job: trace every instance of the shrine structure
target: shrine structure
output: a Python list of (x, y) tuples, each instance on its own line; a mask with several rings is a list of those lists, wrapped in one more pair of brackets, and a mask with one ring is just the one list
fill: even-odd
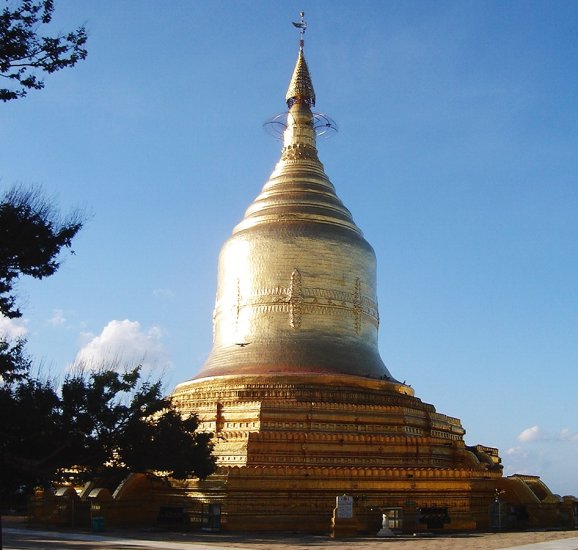
[(304, 52), (303, 34), (306, 26), (302, 18), (300, 44), (296, 65), (287, 91), (282, 153), (275, 169), (222, 248), (219, 263), (212, 352), (196, 378), (178, 385), (171, 398), (182, 414), (198, 414), (202, 430), (213, 433), (218, 470), (205, 481), (189, 480), (179, 487), (192, 502), (205, 504), (210, 524), (228, 530), (261, 530), (327, 532), (337, 495), (351, 495), (358, 531), (378, 532), (386, 515), (393, 531), (405, 531), (570, 525), (576, 517), (576, 502), (555, 497), (538, 477), (517, 475), (504, 478), (498, 450), (484, 445), (467, 446), (460, 420), (437, 411), (433, 405), (421, 401), (410, 386), (399, 382), (387, 369), (377, 348), (379, 320), (376, 286), (376, 260), (374, 252), (341, 200), (318, 158), (316, 135), (330, 127), (330, 119), (314, 112), (316, 96)]

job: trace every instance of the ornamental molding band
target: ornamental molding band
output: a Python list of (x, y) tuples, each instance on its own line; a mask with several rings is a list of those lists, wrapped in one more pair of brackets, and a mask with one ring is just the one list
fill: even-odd
[(283, 148), (281, 159), (284, 161), (307, 160), (314, 160), (318, 161), (318, 154), (316, 148), (312, 146), (305, 144), (299, 143), (291, 144)]
[[(300, 329), (304, 315), (311, 314), (341, 316), (350, 316), (355, 333), (360, 336), (363, 316), (376, 330), (379, 326), (378, 304), (367, 296), (363, 296), (361, 292), (361, 280), (358, 276), (351, 291), (310, 287), (303, 286), (302, 277), (299, 269), (295, 268), (291, 275), (288, 287), (263, 288), (246, 297), (242, 297), (240, 281), (237, 277), (236, 284), (236, 295), (233, 307), (233, 313), (236, 329), (239, 323), (239, 318), (244, 308), (251, 308), (260, 310), (266, 313), (283, 313), (288, 314), (290, 326), (295, 329)], [(217, 305), (213, 314), (214, 324), (221, 306)]]

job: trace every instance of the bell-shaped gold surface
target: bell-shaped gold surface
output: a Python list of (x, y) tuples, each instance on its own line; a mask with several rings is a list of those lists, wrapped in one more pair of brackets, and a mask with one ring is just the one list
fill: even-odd
[(214, 339), (212, 352), (197, 378), (225, 375), (286, 374), (345, 374), (394, 381), (380, 357), (377, 345), (379, 319), (376, 292), (376, 262), (374, 252), (353, 220), (351, 214), (338, 197), (318, 158), (313, 116), (311, 110), (315, 97), (306, 62), (301, 49), (287, 96), (289, 110), (281, 159), (259, 195), (249, 207), (220, 253), (216, 303), (214, 313)]

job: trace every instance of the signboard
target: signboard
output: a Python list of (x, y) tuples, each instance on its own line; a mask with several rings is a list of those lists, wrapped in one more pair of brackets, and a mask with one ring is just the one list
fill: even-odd
[(353, 518), (353, 497), (348, 495), (344, 495), (336, 497), (336, 504), (337, 512), (336, 517), (342, 519), (349, 519)]

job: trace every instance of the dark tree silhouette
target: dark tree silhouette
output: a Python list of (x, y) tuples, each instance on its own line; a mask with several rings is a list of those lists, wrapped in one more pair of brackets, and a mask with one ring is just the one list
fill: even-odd
[(196, 477), (205, 478), (215, 470), (215, 461), (212, 455), (211, 434), (197, 433), (198, 422), (195, 416), (184, 418), (173, 408), (170, 399), (162, 396), (161, 381), (149, 382), (141, 380), (140, 366), (121, 374), (113, 369), (79, 373), (66, 378), (59, 393), (52, 382), (27, 379), (13, 384), (0, 384), (0, 468), (3, 473), (0, 489), (5, 496), (19, 486), (49, 485), (57, 481), (74, 479), (79, 483), (94, 479), (113, 487), (130, 473), (162, 472), (176, 478)]
[(211, 434), (197, 433), (198, 422), (195, 416), (184, 418), (173, 408), (169, 398), (162, 396), (162, 381), (142, 381), (140, 366), (121, 374), (114, 370), (105, 370), (72, 376), (66, 379), (62, 386), (61, 409), (66, 432), (70, 434), (70, 446), (61, 465), (74, 469), (81, 481), (97, 478), (108, 478), (116, 482), (132, 472), (150, 472), (161, 471), (173, 477), (182, 478), (193, 476), (204, 478), (214, 471), (215, 465), (212, 455)]
[(45, 83), (36, 73), (52, 73), (64, 68), (74, 66), (77, 62), (86, 58), (87, 52), (84, 47), (87, 41), (86, 28), (82, 26), (65, 34), (54, 36), (42, 36), (39, 29), (44, 25), (48, 25), (52, 19), (54, 8), (53, 0), (22, 0), (14, 6), (7, 2), (0, 15), (0, 76), (11, 84), (12, 88), (0, 88), (0, 100), (7, 101), (24, 97), (30, 89), (42, 89)]
[(0, 441), (0, 455), (2, 459), (4, 490), (31, 483), (41, 484), (54, 475), (50, 460), (55, 451), (61, 447), (66, 436), (62, 422), (58, 395), (51, 382), (27, 379), (17, 383), (0, 385), (0, 430), (2, 434)]
[[(71, 247), (71, 242), (82, 226), (81, 216), (73, 214), (66, 219), (62, 220), (56, 208), (44, 198), (39, 190), (16, 187), (0, 197), (0, 315), (10, 318), (20, 317), (21, 313), (16, 304), (14, 285), (21, 275), (26, 275), (40, 279), (54, 274), (60, 266), (59, 257), (62, 247)], [(0, 333), (0, 378), (6, 382), (26, 376), (31, 364), (24, 353), (25, 340), (21, 339), (11, 344), (4, 334)]]
[(73, 214), (63, 221), (54, 206), (42, 196), (39, 190), (16, 187), (6, 193), (0, 200), (0, 314), (10, 318), (21, 317), (21, 312), (16, 306), (16, 300), (13, 294), (13, 285), (21, 275), (27, 275), (39, 279), (52, 275), (56, 272), (60, 265), (58, 257), (63, 247), (70, 247), (72, 240), (83, 225), (79, 214)]
[(31, 367), (31, 362), (24, 350), (26, 340), (22, 338), (17, 339), (13, 344), (0, 335), (0, 379), (7, 383), (25, 379), (28, 375)]

